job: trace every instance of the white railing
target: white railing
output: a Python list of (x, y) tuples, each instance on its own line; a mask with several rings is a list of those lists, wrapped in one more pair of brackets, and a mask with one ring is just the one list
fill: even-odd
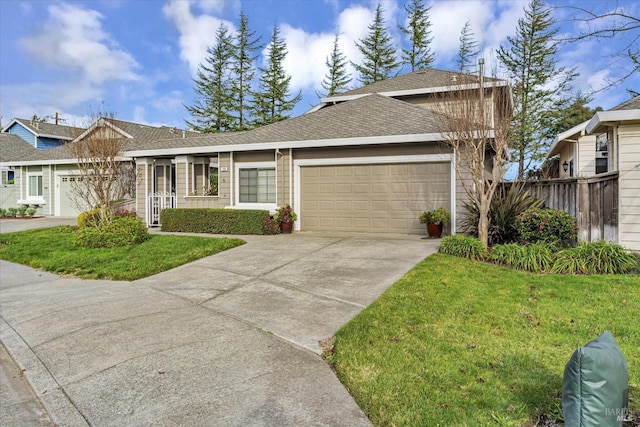
[(160, 227), (160, 213), (162, 209), (169, 208), (176, 208), (176, 197), (175, 193), (163, 192), (157, 192), (150, 195), (148, 199), (147, 210), (147, 227)]

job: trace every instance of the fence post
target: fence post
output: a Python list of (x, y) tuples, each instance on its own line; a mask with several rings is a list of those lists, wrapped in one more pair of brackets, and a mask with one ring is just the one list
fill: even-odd
[(577, 219), (577, 225), (578, 231), (577, 235), (580, 242), (591, 242), (590, 206), (590, 199), (588, 179), (582, 178), (577, 178), (577, 202), (578, 206)]

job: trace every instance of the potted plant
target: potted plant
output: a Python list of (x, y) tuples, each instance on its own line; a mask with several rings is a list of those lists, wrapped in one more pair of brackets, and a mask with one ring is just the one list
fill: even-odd
[(428, 233), (430, 237), (435, 238), (440, 238), (442, 234), (443, 225), (449, 222), (451, 217), (449, 212), (441, 207), (431, 211), (426, 211), (421, 214), (419, 218), (421, 224), (426, 224)]
[(288, 234), (292, 232), (293, 224), (297, 219), (297, 216), (295, 212), (289, 204), (285, 204), (277, 209), (276, 213), (274, 216), (274, 220), (278, 222), (280, 226), (281, 232), (284, 234)]

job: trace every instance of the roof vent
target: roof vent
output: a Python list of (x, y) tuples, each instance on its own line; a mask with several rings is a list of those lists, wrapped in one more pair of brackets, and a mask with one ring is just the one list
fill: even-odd
[(185, 139), (186, 137), (186, 131), (183, 130), (182, 133), (182, 138)]
[(455, 75), (451, 75), (451, 82), (455, 83), (456, 81), (457, 83), (457, 76)]

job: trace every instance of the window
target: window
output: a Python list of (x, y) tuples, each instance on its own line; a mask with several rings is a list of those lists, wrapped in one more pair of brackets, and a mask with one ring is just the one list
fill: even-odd
[(13, 185), (14, 183), (14, 171), (10, 170), (6, 170), (8, 171), (2, 171), (2, 182), (0, 182), (4, 185)]
[(28, 175), (28, 197), (43, 197), (43, 175)]
[(239, 171), (239, 203), (276, 203), (276, 177), (275, 168), (241, 168)]
[(595, 156), (596, 154), (595, 171), (596, 174), (604, 173), (608, 172), (609, 141), (607, 132), (596, 136), (596, 149)]

